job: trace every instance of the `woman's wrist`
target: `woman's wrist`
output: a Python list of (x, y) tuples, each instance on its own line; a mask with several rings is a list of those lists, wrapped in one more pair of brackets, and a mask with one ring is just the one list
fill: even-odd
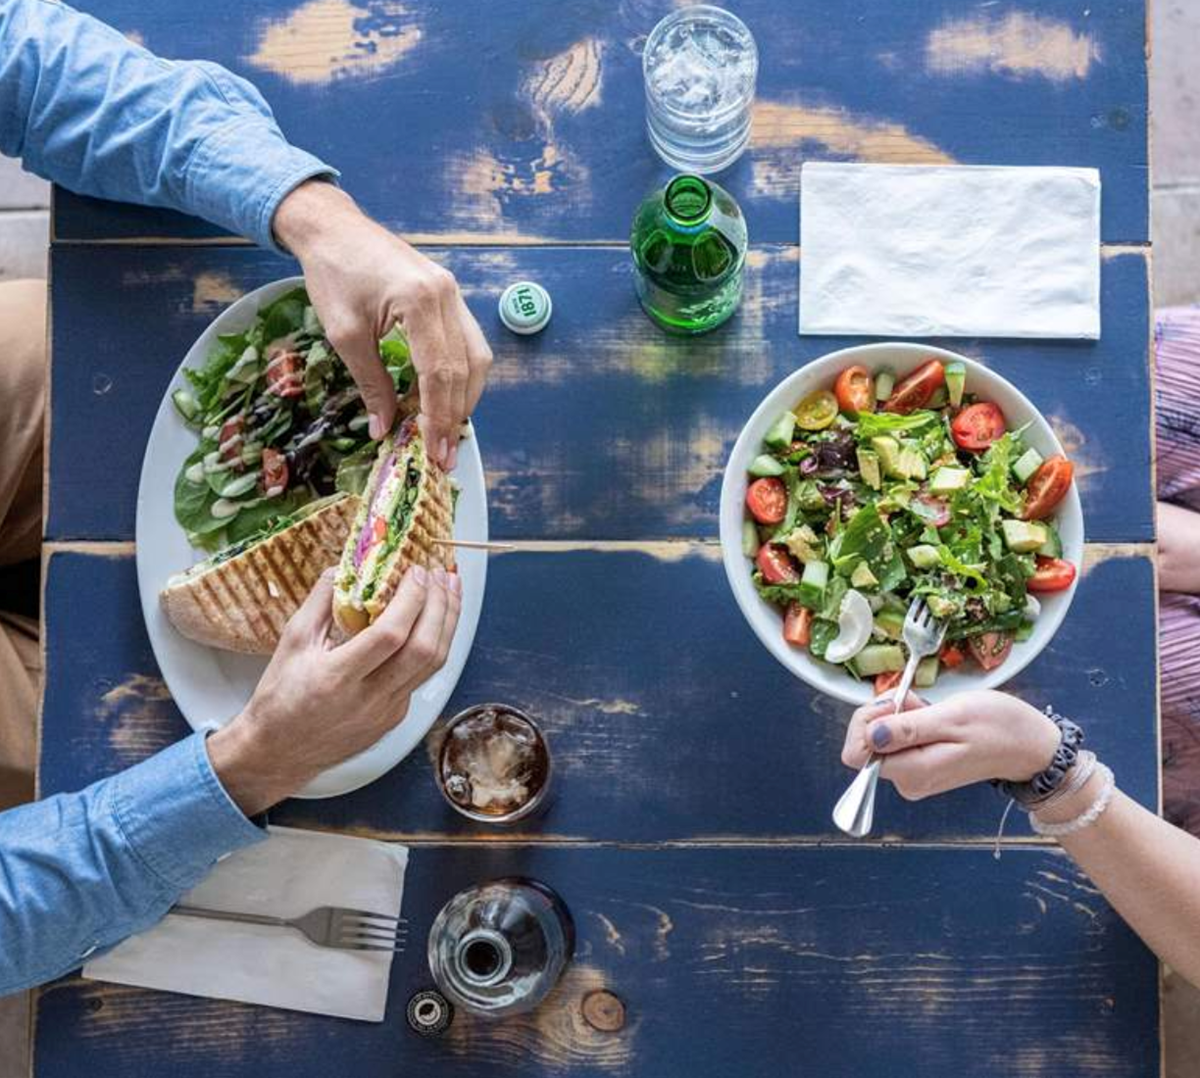
[[(1094, 804), (1101, 793), (1105, 780), (1101, 769), (1095, 769), (1085, 783), (1078, 789), (1042, 807), (1035, 807), (1033, 811), (1039, 821), (1051, 825), (1065, 823), (1081, 816)], [(1072, 778), (1068, 773), (1067, 782)], [(1075, 767), (1081, 766), (1077, 762)]]

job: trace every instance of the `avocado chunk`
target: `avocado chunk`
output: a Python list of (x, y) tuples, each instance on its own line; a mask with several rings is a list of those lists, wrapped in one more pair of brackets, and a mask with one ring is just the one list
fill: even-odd
[(930, 569), (940, 564), (940, 555), (936, 547), (926, 544), (920, 544), (909, 548), (907, 552), (910, 560), (917, 569)]
[(939, 496), (952, 494), (967, 487), (972, 476), (968, 469), (948, 466), (941, 466), (930, 477), (929, 490), (930, 494)]
[(905, 611), (892, 607), (885, 607), (876, 614), (874, 620), (874, 628), (881, 635), (889, 639), (898, 641), (902, 638), (903, 626), (905, 619)]
[(890, 477), (899, 478), (905, 478), (900, 469), (900, 446), (898, 440), (886, 435), (882, 435), (871, 438), (871, 445), (878, 458), (884, 474)]
[(1013, 553), (1029, 553), (1037, 550), (1048, 541), (1048, 532), (1045, 526), (1039, 523), (1005, 519), (1001, 523), (1004, 539), (1007, 546)]
[(899, 463), (901, 478), (913, 480), (925, 480), (927, 473), (927, 465), (926, 458), (916, 446), (911, 444), (906, 444), (901, 447)]
[(778, 449), (790, 444), (793, 437), (795, 425), (795, 415), (789, 411), (783, 413), (775, 423), (769, 428), (764, 437), (764, 442), (768, 445)]
[(961, 406), (964, 393), (966, 372), (964, 364), (956, 361), (946, 364), (944, 370), (946, 387), (949, 403), (956, 408)]
[(851, 585), (856, 588), (872, 588), (878, 586), (878, 580), (872, 572), (866, 561), (860, 561), (855, 567), (851, 574), (850, 579)]
[(873, 450), (860, 447), (857, 451), (857, 460), (863, 481), (874, 490), (880, 490), (882, 486), (882, 474), (879, 455)]
[(795, 558), (803, 564), (820, 561), (822, 556), (819, 547), (821, 542), (811, 527), (807, 525), (802, 525), (786, 535), (783, 540), (789, 551)]
[(1043, 459), (1036, 449), (1029, 448), (1012, 464), (1012, 472), (1019, 483), (1025, 484), (1043, 463)]
[(914, 686), (918, 688), (931, 688), (936, 682), (939, 671), (939, 657), (935, 654), (920, 660), (914, 675)]
[(798, 592), (798, 598), (802, 605), (815, 609), (821, 606), (829, 576), (829, 567), (827, 563), (820, 561), (813, 561), (805, 564)]
[(931, 594), (926, 596), (926, 603), (930, 611), (936, 618), (945, 619), (955, 616), (959, 611), (959, 604), (949, 597)]
[(853, 660), (855, 668), (859, 675), (865, 677), (873, 677), (879, 674), (903, 670), (905, 663), (903, 648), (895, 644), (869, 644), (861, 650)]

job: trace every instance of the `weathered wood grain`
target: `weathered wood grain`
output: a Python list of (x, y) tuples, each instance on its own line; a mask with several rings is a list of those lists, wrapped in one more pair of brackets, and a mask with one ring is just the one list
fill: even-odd
[[(714, 536), (722, 470), (741, 427), (766, 392), (800, 364), (862, 339), (797, 337), (797, 249), (775, 246), (751, 251), (743, 309), (727, 327), (696, 339), (668, 338), (643, 317), (634, 297), (627, 251), (616, 248), (492, 249), (438, 252), (456, 274), (497, 355), (490, 386), (477, 412), (477, 427), (489, 483), (491, 523), (496, 537), (610, 539)], [(48, 534), (53, 539), (127, 539), (133, 536), (136, 490), (146, 438), (167, 381), (194, 339), (231, 300), (261, 284), (295, 271), (284, 259), (247, 249), (59, 248), (53, 254), (54, 362)], [(968, 340), (939, 342), (987, 362), (1017, 385), (1051, 418), (1076, 465), (1089, 540), (1143, 542), (1153, 537), (1147, 352), (1149, 333), (1147, 262), (1139, 251), (1105, 258), (1102, 271), (1103, 338), (1098, 342)], [(543, 334), (518, 338), (500, 325), (495, 306), (504, 285), (529, 276), (547, 285), (555, 300), (555, 315)]]
[[(660, 543), (637, 547), (494, 556), (485, 605), (472, 656), (446, 714), (485, 700), (511, 701), (540, 718), (556, 759), (557, 787), (547, 813), (510, 831), (496, 832), (465, 821), (443, 804), (435, 788), (430, 761), (437, 735), (390, 774), (357, 793), (324, 802), (288, 802), (272, 815), (279, 823), (415, 841), (486, 837), (546, 842), (807, 842), (837, 839), (828, 815), (849, 776), (838, 760), (850, 707), (817, 695), (785, 671), (753, 637), (732, 600), (715, 544)], [(47, 574), (47, 676), (40, 775), (43, 795), (80, 786), (144, 758), (188, 732), (156, 667), (141, 623), (132, 558), (52, 553)], [(1053, 704), (1081, 719), (1091, 744), (1115, 768), (1124, 789), (1149, 807), (1158, 804), (1154, 663), (1155, 633), (1152, 569), (1147, 558), (1096, 547), (1071, 613), (1051, 647), (1010, 686), (1035, 705)], [(1003, 806), (990, 789), (980, 788), (912, 805), (888, 790), (881, 800), (879, 840), (991, 841)], [(1112, 632), (1114, 603), (1118, 595), (1122, 632)], [(1009, 835), (1029, 837), (1023, 821), (1013, 820)], [(86, 633), (73, 614), (90, 611)]]
[[(333, 163), (367, 210), (405, 233), (453, 242), (622, 241), (637, 201), (667, 174), (646, 141), (640, 54), (646, 33), (671, 7), (663, 0), (571, 3), (537, 0), (498, 8), (484, 0), (267, 0), (250, 6), (231, 0), (195, 5), (148, 5), (132, 0), (85, 0), (81, 5), (166, 56), (217, 60), (259, 85), (291, 139)], [(979, 6), (944, 0), (905, 5), (883, 0), (796, 6), (764, 0), (729, 0), (757, 37), (761, 61), (754, 135), (747, 155), (721, 178), (746, 208), (752, 237), (759, 241), (795, 241), (799, 166), (806, 159), (1097, 166), (1103, 173), (1103, 236), (1114, 243), (1147, 241), (1147, 78), (1143, 54), (1145, 3), (1042, 0), (1036, 6), (1005, 0)], [(213, 228), (195, 219), (62, 195), (57, 203), (57, 239), (215, 235)]]
[[(658, 851), (472, 847), (468, 849), (423, 849), (413, 852), (404, 901), (414, 946), (394, 966), (386, 1020), (376, 1026), (72, 980), (59, 982), (40, 996), (36, 1048), (37, 1078), (77, 1078), (83, 1065), (91, 1078), (170, 1074), (185, 1078), (433, 1076), (484, 1078), (622, 1075), (631, 1078), (775, 1078), (800, 1074), (834, 1078), (1084, 1075), (1108, 1078), (1157, 1078), (1156, 962), (1063, 856), (1026, 849), (1009, 849), (998, 863), (986, 850), (739, 849)], [(533, 875), (559, 889), (573, 913), (579, 936), (576, 964), (546, 1005), (533, 1015), (492, 1023), (460, 1015), (442, 1039), (422, 1039), (408, 1031), (402, 1015), (407, 997), (430, 982), (423, 955), (423, 936), (441, 904), (458, 889), (479, 880), (507, 874)], [(627, 1022), (620, 1033), (600, 1033), (582, 1021), (581, 999), (597, 987), (613, 991), (627, 1006)]]

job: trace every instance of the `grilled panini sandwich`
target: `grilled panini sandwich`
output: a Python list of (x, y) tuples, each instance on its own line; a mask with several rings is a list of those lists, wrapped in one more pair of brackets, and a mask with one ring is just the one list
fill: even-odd
[(336, 494), (313, 502), (169, 579), (159, 598), (170, 621), (180, 633), (207, 646), (244, 653), (267, 654), (272, 653), (288, 620), (302, 604), (324, 570), (337, 564), (359, 506), (359, 498), (349, 494)]
[(355, 634), (376, 619), (393, 596), (410, 565), (454, 569), (453, 548), (434, 541), (453, 537), (453, 498), (451, 482), (441, 468), (426, 456), (424, 441), (414, 419), (409, 418), (382, 443), (343, 554), (335, 584), (333, 607), (335, 620), (347, 634)]

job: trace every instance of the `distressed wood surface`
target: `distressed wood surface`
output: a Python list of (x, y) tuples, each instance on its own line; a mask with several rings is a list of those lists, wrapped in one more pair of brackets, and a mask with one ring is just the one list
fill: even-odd
[[(419, 948), (396, 959), (385, 1022), (376, 1026), (72, 980), (60, 982), (42, 994), (37, 1030), (38, 1075), (44, 1078), (116, 1078), (168, 1074), (181, 1078), (326, 1078), (331, 1074), (370, 1078), (486, 1078), (619, 1075), (634, 1078), (775, 1078), (802, 1074), (831, 1078), (1009, 1078), (1056, 1074), (1102, 1078), (1158, 1078), (1154, 960), (1063, 856), (1035, 850), (1009, 849), (997, 863), (986, 850), (813, 848), (644, 851), (640, 849), (418, 848), (411, 859), (403, 907), (412, 924), (427, 924), (450, 894), (482, 877), (523, 874), (554, 882), (573, 911), (579, 935), (576, 961), (554, 995), (533, 1015), (492, 1023), (461, 1015), (442, 1039), (422, 1039), (409, 1032), (402, 1016), (406, 1000), (430, 980)], [(625, 1028), (616, 1034), (594, 1031), (579, 1015), (583, 995), (600, 987), (614, 992), (628, 1008)]]
[[(488, 476), (491, 526), (497, 537), (612, 539), (715, 536), (721, 474), (739, 430), (766, 392), (800, 364), (863, 339), (797, 336), (797, 249), (770, 245), (751, 251), (744, 304), (729, 326), (694, 340), (669, 338), (649, 323), (636, 304), (626, 248), (514, 248), (439, 252), (456, 273), (496, 352), (496, 364), (475, 420)], [(47, 534), (54, 539), (130, 539), (133, 535), (136, 490), (145, 442), (164, 388), (189, 346), (216, 314), (244, 291), (295, 271), (293, 263), (250, 249), (58, 247), (53, 256), (54, 348), (51, 495)], [(938, 342), (983, 360), (1009, 378), (1051, 419), (1077, 467), (1088, 539), (1111, 542), (1149, 541), (1153, 535), (1149, 382), (1146, 357), (1149, 329), (1147, 260), (1140, 251), (1105, 258), (1102, 271), (1103, 336), (1099, 342), (970, 340)], [(554, 296), (554, 319), (534, 338), (511, 335), (499, 322), (495, 305), (504, 285), (524, 276), (542, 281)]]
[[(837, 840), (828, 814), (850, 775), (839, 763), (848, 706), (821, 696), (795, 679), (758, 644), (733, 602), (715, 544), (661, 543), (501, 555), (492, 559), (483, 615), (469, 663), (445, 714), (497, 698), (524, 707), (545, 723), (559, 779), (548, 811), (504, 835), (534, 842), (804, 842)], [(45, 598), (48, 627), (41, 794), (71, 789), (137, 762), (188, 732), (157, 669), (139, 616), (133, 557), (63, 552), (50, 557)], [(1147, 558), (1100, 546), (1091, 550), (1085, 578), (1067, 620), (1048, 650), (1012, 683), (1012, 689), (1037, 705), (1053, 704), (1084, 721), (1090, 744), (1115, 767), (1125, 790), (1151, 808), (1158, 804), (1158, 758), (1151, 730), (1155, 715), (1154, 640), (1152, 569)], [(437, 727), (426, 748), (362, 791), (324, 802), (289, 802), (271, 815), (276, 822), (406, 841), (495, 836), (496, 832), (463, 819), (444, 805), (434, 785), (430, 759), (438, 744)], [(877, 840), (991, 841), (1003, 804), (989, 788), (981, 787), (918, 804), (907, 804), (889, 789), (881, 796)], [(1112, 633), (1112, 596), (1121, 595), (1122, 633)], [(78, 632), (72, 611), (91, 610), (87, 633)], [(1010, 836), (1030, 836), (1023, 819), (1013, 818)]]
[[(664, 0), (529, 1), (499, 6), (484, 0), (265, 0), (254, 5), (218, 0), (199, 5), (141, 3), (137, 0), (84, 0), (81, 5), (166, 56), (216, 60), (253, 80), (270, 102), (287, 136), (341, 169), (345, 186), (378, 218), (417, 237), (449, 242), (623, 241), (639, 197), (667, 173), (646, 143), (640, 54), (645, 35), (672, 6)], [(771, 0), (729, 0), (755, 34), (761, 56), (753, 142), (746, 156), (722, 177), (746, 209), (751, 236), (760, 241), (796, 241), (799, 167), (803, 160), (1096, 166), (1103, 175), (1103, 237), (1110, 242), (1147, 242), (1147, 78), (1143, 53), (1145, 5), (1139, 0), (962, 3), (957, 0), (864, 0), (796, 6)], [(160, 236), (211, 237), (215, 231), (194, 219), (65, 196), (58, 204), (58, 239)]]

